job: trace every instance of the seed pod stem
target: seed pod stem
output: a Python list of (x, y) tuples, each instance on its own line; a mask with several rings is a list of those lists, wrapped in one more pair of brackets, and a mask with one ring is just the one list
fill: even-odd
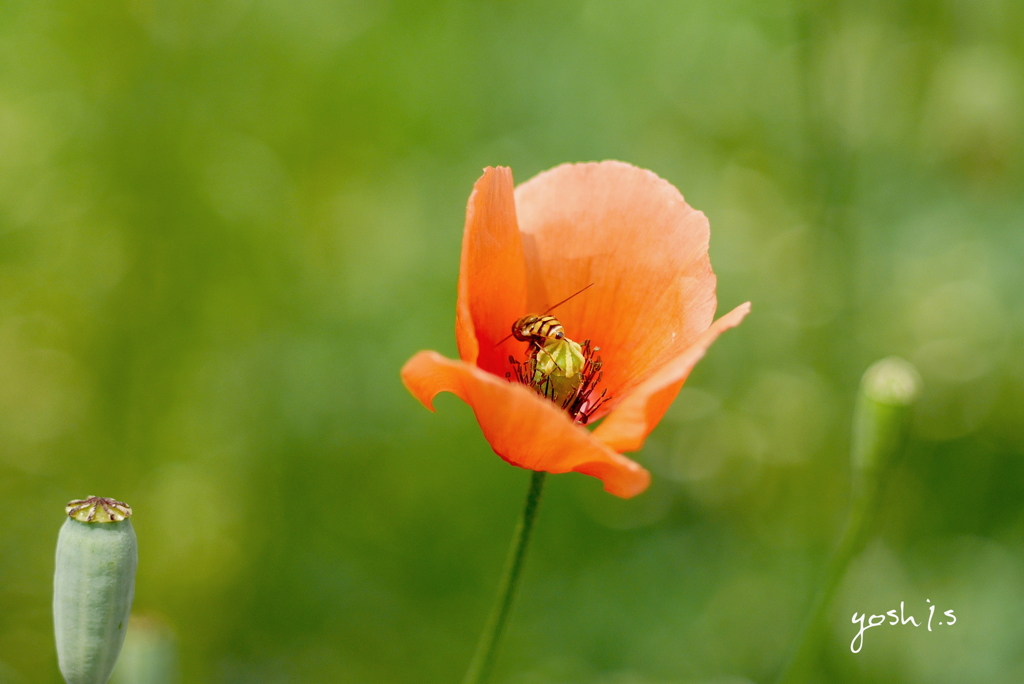
[(177, 660), (177, 651), (173, 633), (167, 625), (155, 617), (140, 617), (134, 614), (130, 620), (128, 633), (119, 659), (111, 679), (111, 684), (173, 684), (178, 681)]

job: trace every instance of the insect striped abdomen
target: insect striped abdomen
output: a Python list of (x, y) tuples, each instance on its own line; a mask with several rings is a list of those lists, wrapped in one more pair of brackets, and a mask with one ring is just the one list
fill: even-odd
[(561, 323), (553, 316), (547, 315), (539, 316), (530, 314), (517, 320), (512, 329), (513, 335), (517, 340), (535, 342), (542, 346), (549, 338), (562, 339), (564, 335), (564, 329)]

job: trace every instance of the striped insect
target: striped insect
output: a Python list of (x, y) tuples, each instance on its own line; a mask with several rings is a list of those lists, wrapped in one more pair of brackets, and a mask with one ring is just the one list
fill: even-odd
[[(582, 369), (584, 361), (581, 345), (566, 337), (564, 328), (559, 320), (550, 314), (551, 311), (572, 299), (595, 284), (591, 283), (573, 294), (550, 307), (542, 314), (527, 314), (513, 323), (511, 333), (498, 343), (499, 345), (514, 336), (519, 341), (529, 342), (528, 355), (528, 365), (531, 370), (524, 376), (533, 379), (526, 383), (536, 386), (544, 385), (553, 374), (572, 380)], [(511, 356), (509, 361), (515, 365), (515, 359)]]
[(565, 338), (565, 332), (563, 327), (556, 317), (549, 315), (555, 308), (567, 302), (595, 284), (591, 283), (575, 293), (550, 307), (542, 314), (529, 314), (522, 317), (513, 323), (511, 334), (502, 340), (499, 344), (512, 337), (520, 341), (530, 342), (532, 347), (536, 350), (542, 350), (548, 342), (554, 340), (561, 340)]
[(592, 346), (589, 339), (580, 344), (568, 338), (560, 321), (549, 313), (553, 310), (591, 287), (592, 283), (551, 307), (542, 314), (529, 314), (513, 322), (511, 334), (497, 344), (502, 343), (512, 337), (529, 344), (526, 361), (519, 361), (510, 355), (509, 360), (512, 370), (505, 375), (507, 379), (529, 386), (567, 411), (577, 423), (585, 425), (589, 419), (606, 400), (606, 391), (594, 396), (595, 390), (602, 377), (602, 362), (596, 354), (600, 348)]

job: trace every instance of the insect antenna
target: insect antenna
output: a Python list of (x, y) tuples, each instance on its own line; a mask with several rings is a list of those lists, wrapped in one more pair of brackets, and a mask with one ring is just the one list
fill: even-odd
[[(591, 287), (595, 284), (593, 282), (566, 298), (548, 308), (542, 315), (546, 315), (558, 307), (572, 299)], [(495, 347), (499, 346), (512, 337), (514, 336), (511, 333), (494, 345)]]
[(499, 346), (512, 337), (514, 336), (511, 332), (509, 335), (508, 335), (493, 346), (497, 347)]
[(549, 313), (559, 306), (567, 302), (580, 294), (594, 285), (595, 283), (592, 282), (586, 286), (575, 293), (548, 308), (542, 315), (545, 315)]

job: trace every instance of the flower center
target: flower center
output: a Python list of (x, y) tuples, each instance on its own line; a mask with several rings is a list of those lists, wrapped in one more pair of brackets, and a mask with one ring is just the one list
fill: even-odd
[(531, 342), (524, 362), (509, 356), (512, 371), (506, 373), (506, 379), (528, 386), (566, 411), (577, 424), (586, 425), (592, 416), (609, 398), (606, 389), (596, 395), (596, 389), (603, 376), (601, 357), (596, 355), (600, 348), (592, 346), (589, 338), (581, 345), (565, 337), (558, 339), (551, 337), (542, 345), (537, 342)]

